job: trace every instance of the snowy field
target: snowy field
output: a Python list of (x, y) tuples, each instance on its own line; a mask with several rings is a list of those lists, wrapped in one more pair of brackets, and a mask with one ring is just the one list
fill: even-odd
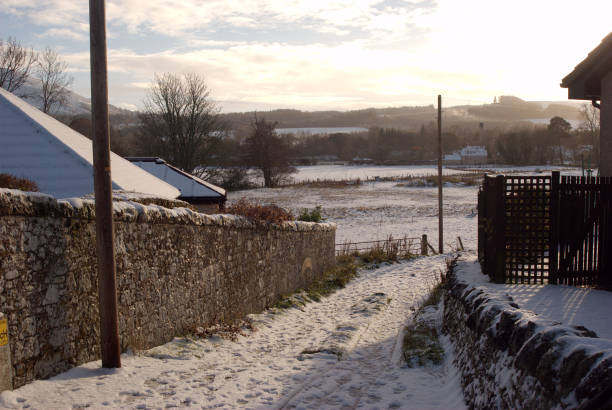
[(218, 408), (280, 408), (329, 409), (346, 408), (459, 409), (464, 407), (459, 373), (452, 364), (453, 356), (449, 341), (443, 336), (441, 341), (447, 353), (442, 365), (417, 368), (406, 367), (401, 360), (402, 328), (409, 323), (420, 301), (435, 284), (445, 267), (444, 256), (422, 258), (365, 271), (343, 289), (317, 303), (309, 303), (301, 310), (295, 309), (252, 315), (255, 330), (232, 341), (215, 337), (207, 339), (180, 339), (140, 354), (122, 355), (123, 368), (116, 370), (100, 369), (100, 362), (92, 362), (45, 381), (36, 381), (17, 390), (0, 394), (0, 406), (11, 408), (150, 408), (155, 409), (177, 407)]
[[(365, 180), (373, 179), (378, 177), (426, 176), (437, 175), (437, 166), (427, 165), (420, 166), (416, 165), (383, 166), (361, 165), (316, 165), (312, 166), (304, 166), (296, 167), (298, 172), (291, 175), (295, 182), (323, 180), (354, 180), (358, 179)], [(581, 175), (581, 170), (577, 168), (563, 167), (543, 165), (539, 166), (502, 166), (491, 164), (476, 167), (472, 166), (463, 166), (443, 167), (443, 175), (452, 175), (467, 172), (467, 170), (478, 170), (480, 169), (503, 173), (524, 174), (549, 174), (553, 170), (559, 170), (566, 175)]]
[[(407, 166), (379, 166), (357, 165), (315, 165), (296, 167), (298, 172), (291, 175), (295, 182), (323, 180), (354, 180), (359, 179), (364, 180), (373, 179), (377, 177), (423, 176), (437, 175), (437, 166), (417, 166), (413, 165)], [(451, 175), (463, 172), (458, 170), (443, 168), (443, 175)]]
[[(437, 249), (438, 237), (438, 214), (437, 187), (407, 187), (394, 182), (368, 182), (360, 185), (334, 188), (288, 187), (270, 189), (266, 188), (244, 191), (230, 192), (227, 197), (230, 202), (244, 197), (251, 200), (266, 204), (273, 204), (292, 210), (296, 216), (304, 208), (312, 208), (318, 205), (322, 206), (322, 212), (327, 221), (337, 223), (336, 243), (348, 241), (355, 242), (385, 239), (391, 234), (394, 238), (417, 237), (427, 233), (429, 242)], [(477, 224), (476, 211), (478, 186), (446, 186), (444, 190), (444, 220), (445, 242), (447, 248), (456, 247), (456, 239), (459, 235), (467, 248), (477, 243)]]

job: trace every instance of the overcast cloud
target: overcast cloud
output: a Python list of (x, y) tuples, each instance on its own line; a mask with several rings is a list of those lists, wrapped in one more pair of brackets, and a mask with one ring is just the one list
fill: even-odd
[[(154, 73), (195, 71), (205, 76), (214, 96), (225, 111), (287, 107), (306, 109), (349, 109), (376, 106), (416, 105), (433, 103), (440, 92), (448, 103), (478, 103), (491, 101), (495, 95), (512, 94), (531, 100), (560, 100), (566, 98), (565, 91), (559, 88), (559, 82), (607, 33), (607, 21), (612, 11), (608, 1), (593, 0), (588, 10), (577, 1), (404, 0), (218, 0), (200, 1), (123, 0), (106, 2), (109, 42), (110, 97), (112, 103), (128, 107), (139, 107)], [(75, 76), (75, 91), (89, 96), (89, 58), (87, 2), (75, 0), (3, 0), (0, 4), (0, 37), (14, 36), (39, 50), (48, 45), (56, 48), (68, 61)]]

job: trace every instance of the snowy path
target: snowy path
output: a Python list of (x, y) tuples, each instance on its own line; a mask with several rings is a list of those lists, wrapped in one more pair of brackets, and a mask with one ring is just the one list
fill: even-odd
[[(23, 408), (127, 407), (131, 408), (208, 407), (237, 408), (412, 408), (416, 409), (464, 407), (458, 373), (451, 363), (452, 356), (447, 355), (444, 365), (431, 368), (406, 368), (401, 363), (401, 331), (422, 298), (435, 283), (445, 264), (443, 255), (386, 266), (375, 270), (365, 270), (345, 288), (317, 303), (309, 303), (302, 310), (289, 309), (277, 314), (270, 312), (252, 316), (256, 331), (233, 342), (216, 337), (205, 340), (180, 339), (138, 355), (123, 355), (123, 368), (115, 371), (99, 369), (99, 362), (88, 363), (47, 381), (38, 381), (12, 392), (5, 392), (0, 395), (0, 406)], [(448, 341), (442, 337), (442, 341), (448, 351)]]

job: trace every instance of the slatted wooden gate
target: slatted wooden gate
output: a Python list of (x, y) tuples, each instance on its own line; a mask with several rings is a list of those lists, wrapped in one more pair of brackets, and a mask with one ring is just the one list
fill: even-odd
[(553, 172), (552, 176), (486, 176), (478, 197), (479, 217), (479, 259), (485, 272), (496, 282), (517, 283), (554, 283), (581, 286), (595, 286), (612, 290), (612, 178), (560, 176), (558, 172)]
[(557, 244), (551, 256), (554, 262), (551, 267), (550, 282), (554, 283), (581, 286), (597, 286), (612, 289), (612, 217), (612, 179), (608, 177), (583, 177), (563, 176), (555, 181), (553, 189), (555, 199), (559, 205), (555, 210), (553, 230), (551, 237), (551, 242)]

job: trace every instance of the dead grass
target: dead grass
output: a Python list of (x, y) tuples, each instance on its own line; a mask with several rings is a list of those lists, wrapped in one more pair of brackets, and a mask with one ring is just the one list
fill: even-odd
[(0, 173), (0, 188), (18, 189), (25, 191), (36, 192), (38, 191), (38, 187), (36, 183), (30, 180), (23, 178), (19, 178), (9, 174)]
[(246, 318), (232, 323), (223, 323), (214, 325), (206, 328), (198, 326), (193, 329), (191, 333), (195, 336), (201, 338), (209, 338), (213, 336), (217, 336), (227, 340), (236, 341), (239, 335), (246, 336), (247, 332), (251, 332), (255, 330), (250, 319)]
[[(442, 180), (443, 184), (452, 184), (468, 186), (475, 186), (481, 183), (484, 174), (472, 172), (468, 173), (449, 175), (443, 175)], [(398, 184), (395, 186), (404, 187), (438, 187), (438, 175), (430, 175), (428, 176), (411, 176), (398, 179)]]
[(238, 215), (245, 217), (256, 222), (279, 223), (286, 221), (290, 221), (295, 219), (291, 212), (275, 205), (266, 205), (266, 206), (250, 202), (244, 198), (242, 198), (224, 209), (223, 213)]
[(355, 179), (339, 180), (324, 179), (306, 180), (292, 183), (284, 186), (293, 186), (313, 188), (344, 188), (348, 186), (358, 186), (363, 184), (360, 178)]
[(350, 257), (359, 258), (364, 264), (378, 264), (386, 262), (393, 263), (414, 258), (418, 254), (416, 249), (420, 246), (417, 239), (405, 237), (401, 239), (396, 239), (390, 234), (385, 240), (372, 242), (373, 246), (368, 247), (363, 244), (348, 242), (342, 244), (340, 249), (337, 254), (337, 258), (342, 257)]

